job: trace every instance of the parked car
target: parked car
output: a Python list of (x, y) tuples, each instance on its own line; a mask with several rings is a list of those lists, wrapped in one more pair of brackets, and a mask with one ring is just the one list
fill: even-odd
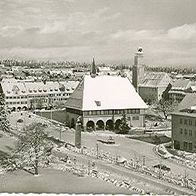
[(96, 140), (102, 143), (109, 144), (115, 144), (115, 140), (111, 137), (113, 136), (109, 136), (109, 137), (105, 139), (106, 138), (102, 139), (98, 139)]
[(171, 169), (165, 165), (163, 164), (159, 164), (152, 166), (155, 168), (161, 169), (166, 171), (170, 171)]

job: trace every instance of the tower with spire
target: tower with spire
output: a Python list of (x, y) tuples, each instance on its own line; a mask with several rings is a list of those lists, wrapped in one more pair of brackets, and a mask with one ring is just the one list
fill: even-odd
[(90, 71), (91, 77), (96, 77), (96, 67), (94, 57), (93, 58), (91, 69), (91, 73)]
[(132, 83), (136, 90), (137, 92), (138, 90), (138, 85), (141, 84), (144, 78), (144, 70), (143, 51), (142, 47), (139, 47), (136, 52), (134, 58), (134, 63), (132, 71)]

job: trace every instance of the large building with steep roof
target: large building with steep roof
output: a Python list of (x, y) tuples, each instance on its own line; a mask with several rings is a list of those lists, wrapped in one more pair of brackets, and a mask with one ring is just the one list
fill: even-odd
[(187, 94), (180, 104), (178, 106), (176, 110), (172, 114), (172, 137), (174, 148), (178, 150), (182, 150), (192, 152), (196, 152), (196, 93), (190, 93), (192, 94)]
[(84, 129), (110, 129), (118, 129), (119, 124), (123, 114), (126, 114), (127, 120), (129, 126), (138, 127), (143, 127), (145, 123), (145, 117), (144, 117), (147, 106), (135, 90), (129, 79), (124, 77), (118, 76), (108, 76), (101, 75), (103, 76), (90, 75), (92, 76), (85, 76), (81, 82), (73, 93), (66, 102), (67, 122), (70, 127), (75, 127), (75, 123), (77, 118), (81, 115)]
[(139, 94), (145, 102), (149, 103), (158, 102), (162, 97), (162, 95), (163, 93), (171, 82), (171, 79), (167, 73), (161, 72), (146, 72), (144, 76), (143, 82), (138, 85), (139, 90)]

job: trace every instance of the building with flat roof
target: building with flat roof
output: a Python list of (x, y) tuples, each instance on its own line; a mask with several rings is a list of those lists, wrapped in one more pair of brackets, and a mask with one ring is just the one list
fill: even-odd
[(196, 152), (196, 94), (194, 93), (190, 93), (192, 94), (187, 94), (180, 104), (179, 103), (178, 107), (175, 112), (172, 113), (172, 136), (173, 144), (174, 148), (178, 150), (182, 150), (190, 152)]
[(123, 114), (126, 114), (127, 120), (129, 126), (138, 127), (143, 127), (145, 123), (145, 111), (147, 108), (147, 106), (136, 91), (131, 83), (128, 78), (119, 76), (114, 76), (104, 75), (98, 76), (95, 74), (90, 76), (85, 76), (76, 89), (66, 102), (67, 122), (70, 127), (75, 127), (76, 120), (80, 115), (82, 118), (82, 123), (85, 130), (92, 129), (94, 130), (99, 129), (107, 130), (118, 129), (120, 122)]

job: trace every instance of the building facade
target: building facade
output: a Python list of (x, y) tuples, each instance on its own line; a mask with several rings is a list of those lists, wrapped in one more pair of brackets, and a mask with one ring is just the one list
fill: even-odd
[(1, 81), (1, 93), (3, 94), (7, 108), (8, 108), (14, 111), (24, 109), (22, 110), (31, 109), (36, 109), (47, 108), (66, 101), (73, 92), (77, 86), (79, 82), (77, 81), (68, 81), (54, 82), (50, 81), (46, 82), (40, 82), (24, 81), (12, 79), (7, 79), (9, 80), (5, 80)]
[(130, 81), (126, 78), (119, 76), (85, 76), (82, 82), (78, 86), (74, 92), (67, 101), (66, 106), (67, 117), (66, 121), (70, 127), (75, 127), (76, 120), (80, 115), (82, 118), (82, 123), (85, 130), (91, 129), (96, 130), (106, 130), (104, 129), (111, 130), (117, 129), (121, 121), (123, 114), (125, 114), (127, 119), (128, 125), (131, 127), (143, 127), (145, 124), (145, 111), (147, 106), (140, 97), (135, 90)]
[(191, 81), (188, 79), (179, 79), (175, 81), (172, 85), (172, 87), (170, 91), (169, 92), (169, 98), (172, 102), (176, 102), (180, 103), (183, 99), (188, 93), (192, 93), (196, 92), (196, 85), (195, 81)]
[(196, 152), (196, 106), (195, 108), (196, 102), (196, 94), (188, 94), (179, 105), (177, 110), (172, 114), (172, 135), (173, 145), (175, 149), (180, 150), (191, 152)]

